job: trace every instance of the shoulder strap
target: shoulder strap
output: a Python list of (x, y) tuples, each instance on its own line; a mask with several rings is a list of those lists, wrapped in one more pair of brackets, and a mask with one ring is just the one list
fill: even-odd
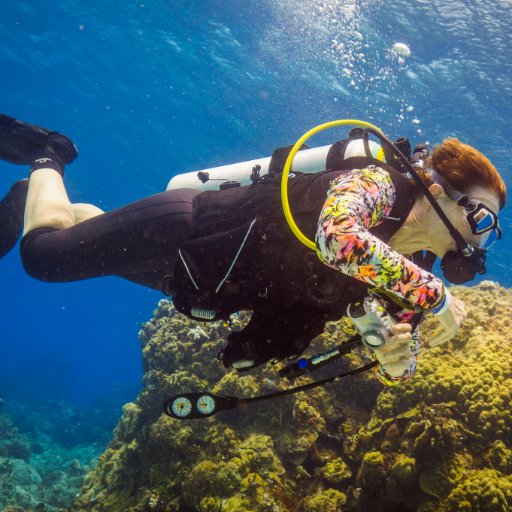
[(381, 166), (388, 171), (396, 191), (396, 195), (394, 204), (390, 213), (384, 221), (379, 226), (369, 229), (373, 234), (385, 242), (387, 242), (391, 237), (402, 225), (405, 221), (413, 206), (415, 201), (413, 191), (413, 187), (408, 178), (392, 167), (388, 166)]
[[(268, 172), (270, 175), (275, 174), (280, 174), (283, 172), (284, 166), (289, 155), (294, 146), (295, 145), (291, 145), (283, 147), (277, 148), (272, 153)], [(309, 146), (303, 144), (299, 150), (299, 151), (309, 149)]]

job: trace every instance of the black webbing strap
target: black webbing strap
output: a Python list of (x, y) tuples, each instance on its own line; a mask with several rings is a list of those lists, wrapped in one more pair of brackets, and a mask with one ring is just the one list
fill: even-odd
[[(268, 174), (282, 174), (286, 161), (294, 145), (289, 145), (289, 146), (277, 148), (273, 151), (269, 165)], [(299, 151), (309, 149), (309, 146), (303, 144), (299, 150)]]

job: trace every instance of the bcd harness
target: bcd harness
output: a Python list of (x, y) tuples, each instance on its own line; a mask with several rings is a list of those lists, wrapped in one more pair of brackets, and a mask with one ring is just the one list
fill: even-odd
[[(180, 259), (173, 276), (167, 281), (165, 292), (172, 295), (176, 309), (192, 319), (213, 321), (227, 318), (233, 313), (240, 310), (262, 311), (277, 308), (286, 309), (284, 303), (291, 304), (307, 317), (320, 316), (322, 323), (312, 330), (321, 332), (325, 321), (340, 318), (344, 314), (348, 301), (367, 295), (367, 286), (326, 266), (318, 260), (317, 256), (297, 241), (284, 221), (280, 200), (279, 183), (283, 166), (291, 148), (278, 148), (273, 152), (269, 175), (254, 180), (252, 185), (203, 192), (195, 198), (193, 232), (188, 241), (179, 248)], [(327, 158), (327, 170), (316, 174), (297, 174), (290, 178), (289, 190), (290, 202), (294, 217), (304, 233), (313, 238), (330, 182), (342, 174), (356, 168), (378, 165), (388, 171), (396, 191), (396, 198), (390, 215), (378, 227), (368, 230), (386, 243), (402, 224), (410, 211), (414, 202), (411, 185), (394, 157), (385, 150), (379, 156), (371, 153), (366, 131), (353, 129), (348, 138), (333, 145)], [(347, 149), (353, 141), (362, 141), (366, 151), (364, 156), (347, 156)], [(382, 158), (395, 166), (386, 165)]]

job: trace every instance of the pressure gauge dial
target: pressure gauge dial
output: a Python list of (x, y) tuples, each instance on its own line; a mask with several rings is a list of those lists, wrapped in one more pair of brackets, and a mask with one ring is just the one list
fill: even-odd
[(216, 405), (215, 401), (213, 397), (209, 395), (204, 395), (199, 398), (197, 402), (197, 408), (199, 412), (205, 415), (207, 415), (212, 414), (216, 407)]
[(184, 397), (178, 397), (173, 400), (171, 405), (171, 409), (173, 414), (178, 417), (183, 418), (188, 416), (192, 410), (192, 403), (188, 398)]

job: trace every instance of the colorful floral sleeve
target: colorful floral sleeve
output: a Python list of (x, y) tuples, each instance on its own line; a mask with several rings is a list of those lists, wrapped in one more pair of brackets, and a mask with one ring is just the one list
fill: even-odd
[(364, 169), (356, 169), (340, 176), (331, 183), (320, 217), (316, 236), (317, 254), (325, 264), (367, 284), (390, 292), (397, 297), (424, 310), (430, 309), (443, 297), (443, 282), (429, 272), (425, 271), (369, 232), (368, 229), (379, 225), (391, 211), (395, 198), (395, 189), (388, 172), (378, 167), (370, 166)]

